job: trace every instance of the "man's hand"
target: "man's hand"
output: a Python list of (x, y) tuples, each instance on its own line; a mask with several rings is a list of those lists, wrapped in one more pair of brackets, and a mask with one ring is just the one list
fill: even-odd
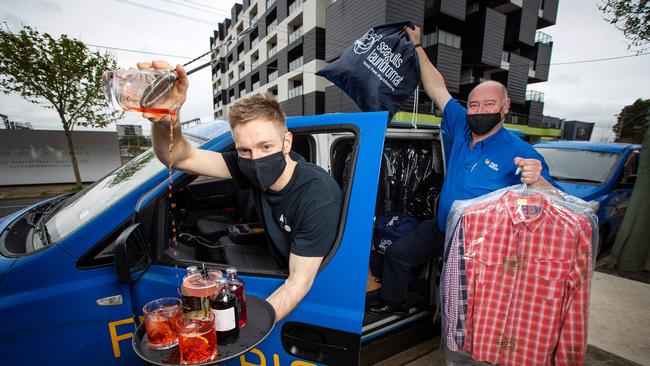
[(556, 188), (550, 183), (541, 175), (542, 169), (542, 164), (540, 160), (534, 159), (526, 159), (518, 157), (513, 161), (517, 167), (521, 169), (521, 179), (522, 183), (526, 184), (533, 187), (542, 189), (551, 190), (556, 190)]
[(541, 161), (536, 159), (526, 159), (518, 157), (514, 159), (514, 163), (521, 171), (521, 182), (527, 184), (532, 185), (538, 182), (541, 176), (542, 166)]
[[(181, 65), (176, 65), (175, 69), (177, 76), (177, 80), (173, 88), (162, 98), (151, 108), (159, 108), (172, 110), (178, 112), (185, 101), (189, 83), (186, 72)], [(140, 62), (136, 64), (139, 69), (153, 69), (165, 71), (174, 69), (165, 61), (154, 61), (152, 62)], [(160, 114), (147, 113), (143, 113), (143, 117), (148, 119), (152, 122), (157, 122), (168, 121), (168, 117)]]
[(416, 25), (414, 30), (408, 26), (403, 26), (403, 28), (407, 33), (412, 44), (415, 45), (420, 44), (421, 34), (421, 29), (417, 26)]

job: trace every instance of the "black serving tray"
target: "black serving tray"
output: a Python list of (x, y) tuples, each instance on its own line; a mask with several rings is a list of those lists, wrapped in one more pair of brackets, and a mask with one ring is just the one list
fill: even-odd
[[(275, 312), (272, 306), (266, 301), (254, 296), (247, 296), (246, 300), (247, 306), (247, 325), (240, 329), (240, 335), (238, 340), (234, 343), (227, 345), (217, 345), (218, 354), (216, 359), (212, 361), (203, 363), (196, 363), (192, 365), (212, 365), (232, 359), (241, 355), (253, 348), (265, 339), (271, 332), (275, 324)], [(170, 365), (180, 365), (180, 357), (178, 346), (165, 350), (152, 350), (148, 348), (148, 343), (144, 324), (141, 324), (137, 329), (132, 341), (132, 345), (137, 355), (149, 364), (169, 366)]]

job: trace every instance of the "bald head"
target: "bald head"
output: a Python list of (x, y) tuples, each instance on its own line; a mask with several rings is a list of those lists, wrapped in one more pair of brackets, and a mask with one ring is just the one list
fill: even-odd
[(501, 83), (497, 81), (492, 80), (488, 80), (481, 83), (471, 90), (468, 97), (468, 102), (472, 100), (473, 95), (478, 94), (482, 96), (487, 95), (493, 96), (498, 95), (500, 96), (499, 104), (503, 105), (508, 98), (507, 90), (505, 86)]

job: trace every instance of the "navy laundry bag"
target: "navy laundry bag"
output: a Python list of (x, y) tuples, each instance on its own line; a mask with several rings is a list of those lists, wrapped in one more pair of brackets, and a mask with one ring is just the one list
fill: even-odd
[(415, 229), (419, 222), (413, 217), (407, 214), (394, 212), (382, 212), (377, 218), (370, 256), (370, 262), (369, 264), (371, 272), (375, 277), (381, 278), (383, 271), (383, 263), (384, 257), (389, 246), (396, 240), (406, 235)]
[(373, 27), (369, 30), (342, 54), (338, 60), (319, 70), (316, 74), (326, 78), (337, 86), (350, 96), (363, 111), (389, 111), (391, 116), (398, 111), (403, 102), (412, 95), (420, 80), (419, 62), (414, 45), (409, 41), (408, 34), (401, 28), (405, 25), (414, 27), (411, 22), (400, 22)]

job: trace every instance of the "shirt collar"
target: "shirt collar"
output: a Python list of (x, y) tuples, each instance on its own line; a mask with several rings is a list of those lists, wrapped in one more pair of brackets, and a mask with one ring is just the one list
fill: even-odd
[[(521, 194), (510, 191), (505, 195), (504, 200), (506, 208), (512, 222), (515, 226), (518, 224), (523, 223), (530, 231), (535, 232), (546, 219), (546, 213), (548, 202), (541, 194)], [(539, 207), (539, 212), (535, 215), (529, 215), (524, 212), (523, 208), (524, 206), (531, 207)]]

